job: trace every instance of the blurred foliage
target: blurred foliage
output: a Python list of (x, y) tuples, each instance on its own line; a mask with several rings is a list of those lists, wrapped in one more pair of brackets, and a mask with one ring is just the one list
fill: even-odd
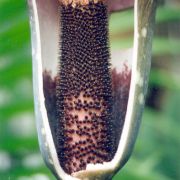
[[(169, 1), (163, 6), (159, 7), (157, 14), (154, 42), (153, 47), (152, 68), (150, 78), (148, 97), (139, 134), (134, 151), (130, 159), (123, 169), (114, 177), (114, 180), (122, 179), (127, 180), (180, 180), (180, 135), (179, 131), (180, 123), (180, 113), (179, 109), (180, 105), (180, 75), (179, 71), (180, 63), (180, 2), (175, 0)], [(35, 125), (33, 106), (32, 83), (32, 69), (30, 39), (30, 32), (28, 16), (28, 9), (26, 1), (22, 0), (1, 0), (0, 3), (0, 134), (0, 180), (12, 179), (25, 180), (38, 180), (55, 179), (45, 165), (42, 160), (39, 150)], [(113, 14), (110, 19), (111, 43), (111, 49), (126, 48), (131, 46), (133, 41), (133, 10), (127, 10), (127, 11)], [(117, 42), (119, 37), (122, 43)]]

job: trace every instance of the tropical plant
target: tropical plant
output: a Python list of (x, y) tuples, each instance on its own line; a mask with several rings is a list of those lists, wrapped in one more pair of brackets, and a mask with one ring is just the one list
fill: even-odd
[[(150, 76), (149, 89), (146, 105), (139, 134), (135, 148), (131, 158), (124, 168), (114, 177), (114, 180), (122, 179), (127, 180), (135, 179), (140, 180), (176, 180), (180, 179), (180, 135), (179, 131), (180, 123), (180, 83), (179, 79), (180, 75), (179, 71), (180, 63), (180, 2), (173, 0), (166, 3), (158, 8), (153, 47), (152, 68)], [(30, 32), (27, 3), (23, 0), (1, 0), (0, 3), (0, 179), (4, 180), (9, 179), (27, 180), (34, 179), (40, 180), (55, 179), (43, 162), (41, 155), (40, 155), (35, 127), (35, 123), (33, 105), (32, 72), (32, 61), (30, 39)], [(111, 49), (115, 49), (118, 47), (126, 48), (132, 44), (133, 28), (133, 10), (129, 10), (119, 13), (115, 13), (110, 20), (111, 42)], [(119, 44), (116, 37), (123, 37), (123, 41)]]

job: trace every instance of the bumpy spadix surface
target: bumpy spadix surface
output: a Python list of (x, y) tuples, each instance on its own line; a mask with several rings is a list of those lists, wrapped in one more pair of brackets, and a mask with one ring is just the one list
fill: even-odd
[(113, 109), (112, 84), (109, 67), (109, 54), (108, 43), (107, 10), (105, 4), (101, 2), (97, 3), (90, 3), (86, 6), (79, 6), (73, 7), (70, 5), (65, 6), (61, 4), (61, 31), (60, 54), (59, 75), (60, 79), (58, 83), (56, 91), (57, 101), (57, 117), (58, 119), (56, 135), (58, 139), (57, 142), (58, 156), (61, 165), (66, 172), (70, 174), (77, 171), (85, 169), (87, 164), (92, 163), (103, 163), (111, 160), (115, 152), (115, 139), (113, 135), (114, 130), (112, 123), (113, 116), (112, 113)]

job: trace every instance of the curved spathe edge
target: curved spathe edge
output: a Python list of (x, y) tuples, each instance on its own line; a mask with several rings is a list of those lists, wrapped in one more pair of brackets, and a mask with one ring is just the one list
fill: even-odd
[(138, 132), (142, 114), (144, 107), (148, 84), (150, 68), (151, 66), (151, 54), (152, 46), (153, 32), (157, 2), (156, 0), (146, 0), (148, 1), (140, 0), (135, 0), (134, 11), (134, 38), (133, 57), (132, 72), (130, 90), (126, 115), (125, 121), (118, 149), (114, 159), (116, 159), (115, 165), (117, 165), (117, 169), (122, 167), (126, 162), (132, 152), (133, 148)]
[(32, 41), (32, 45), (33, 67), (33, 77), (33, 81), (35, 109), (36, 119), (37, 119), (36, 124), (38, 133), (38, 137), (40, 145), (40, 149), (43, 156), (44, 160), (56, 176), (60, 177), (59, 178), (63, 177), (63, 179), (71, 180), (72, 179), (76, 179), (71, 176), (65, 173), (61, 167), (60, 167), (52, 136), (49, 124), (46, 110), (44, 101), (43, 88), (43, 84), (42, 73), (43, 75), (42, 66), (41, 45), (39, 22), (39, 18), (38, 16), (36, 0), (30, 0), (28, 1), (30, 12), (31, 33)]
[[(142, 11), (144, 10), (143, 7), (139, 8), (143, 4), (143, 0), (135, 0), (134, 19), (135, 19), (134, 30), (133, 64), (132, 67), (132, 76), (131, 85), (126, 115), (125, 121), (121, 137), (117, 151), (114, 158), (111, 162), (106, 162), (102, 164), (89, 164), (85, 170), (74, 173), (71, 176), (64, 172), (59, 163), (53, 139), (51, 132), (44, 101), (43, 86), (43, 81), (42, 76), (43, 72), (42, 67), (42, 55), (41, 40), (37, 4), (36, 4), (38, 0), (29, 0), (30, 13), (31, 31), (32, 40), (33, 46), (32, 45), (33, 65), (33, 74), (34, 93), (35, 101), (36, 123), (38, 131), (38, 135), (40, 146), (41, 151), (44, 159), (52, 171), (57, 177), (68, 180), (81, 178), (82, 179), (105, 179), (109, 178), (125, 164), (131, 153), (137, 134), (144, 105), (144, 99), (146, 92), (147, 87), (147, 83), (150, 67), (150, 55), (144, 55), (147, 51), (151, 51), (152, 27), (153, 22), (139, 22), (143, 19), (148, 20), (150, 19), (142, 18), (141, 15)], [(147, 4), (149, 4), (150, 8), (154, 8), (155, 1), (148, 0)], [(151, 15), (154, 17), (153, 12), (155, 15), (154, 10)], [(141, 29), (140, 24), (142, 27)]]

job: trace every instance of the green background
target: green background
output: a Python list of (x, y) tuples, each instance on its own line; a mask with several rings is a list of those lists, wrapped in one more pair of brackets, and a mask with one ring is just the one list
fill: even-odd
[[(148, 95), (145, 110), (143, 115), (141, 127), (133, 153), (130, 159), (120, 172), (115, 176), (113, 180), (179, 180), (180, 178), (180, 81), (180, 1), (171, 0), (166, 2), (162, 6), (158, 8), (153, 46), (152, 67), (150, 77)], [(32, 81), (32, 63), (30, 37), (30, 31), (28, 15), (28, 8), (26, 0), (1, 0), (0, 3), (0, 180), (14, 179), (21, 180), (42, 180), (55, 179), (43, 162), (39, 150), (36, 131), (33, 104)], [(111, 49), (124, 48), (132, 46), (133, 28), (133, 11), (129, 10), (125, 12), (113, 14), (110, 19), (111, 45)], [(117, 40), (121, 38), (121, 43)]]

